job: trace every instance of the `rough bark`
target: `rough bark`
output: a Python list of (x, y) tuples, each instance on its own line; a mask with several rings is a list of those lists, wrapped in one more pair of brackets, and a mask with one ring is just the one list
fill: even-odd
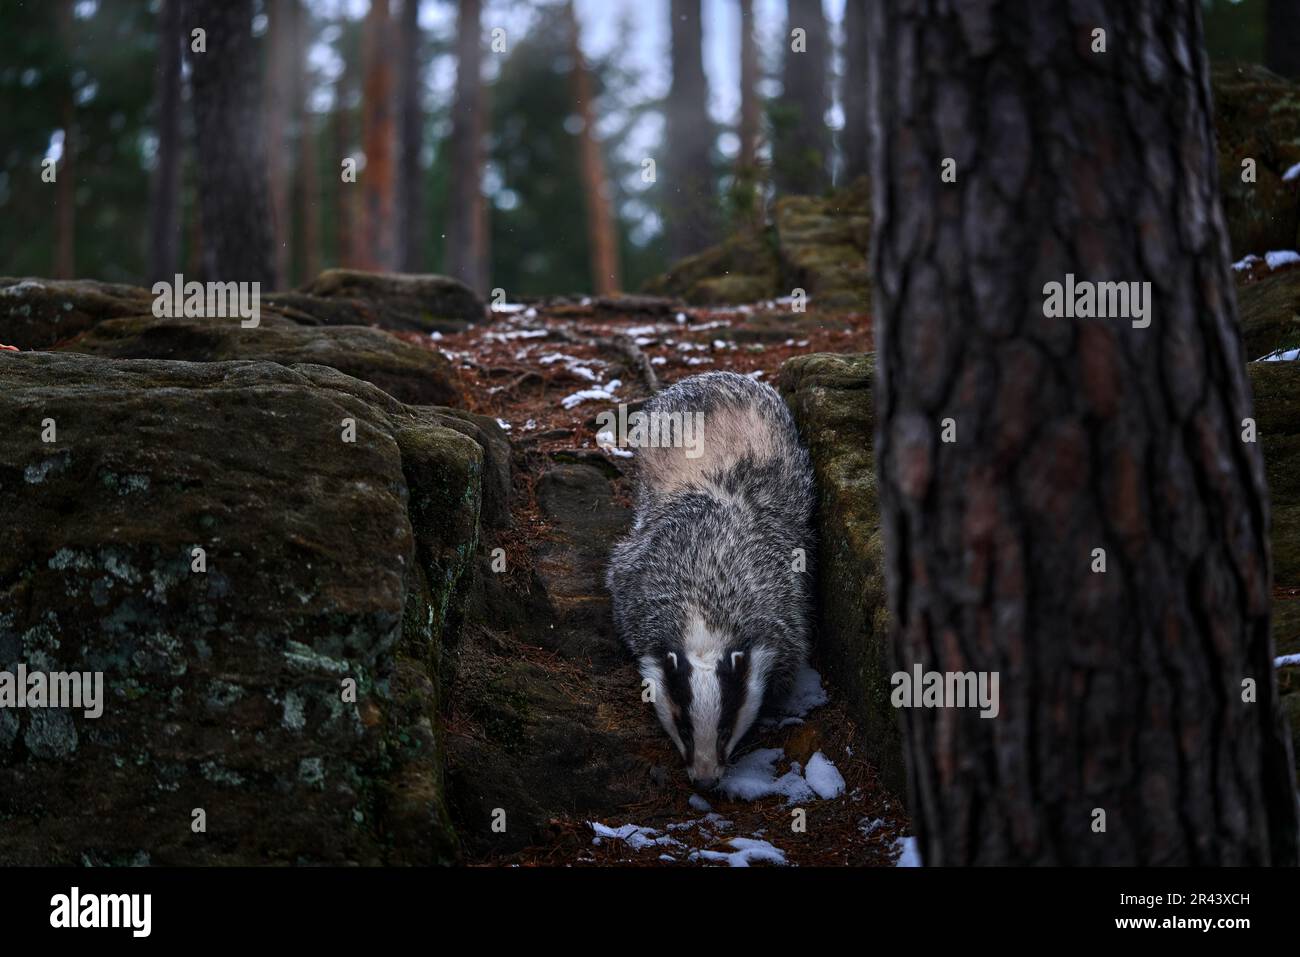
[(360, 177), (364, 206), (362, 268), (391, 272), (396, 267), (395, 174), (394, 158), (396, 131), (394, 112), (391, 25), (388, 0), (371, 0), (365, 26), (362, 130), (366, 164)]
[(679, 259), (708, 247), (714, 242), (716, 204), (711, 152), (713, 130), (707, 107), (707, 83), (703, 67), (700, 0), (670, 0), (672, 76), (666, 109), (666, 151), (660, 154), (660, 181), (664, 194), (665, 227), (670, 258)]
[(1300, 79), (1300, 3), (1295, 0), (1268, 0), (1266, 20), (1266, 65), (1275, 73), (1293, 79)]
[(739, 0), (741, 19), (740, 52), (740, 93), (741, 97), (740, 120), (738, 130), (740, 143), (736, 163), (736, 201), (743, 218), (753, 222), (762, 221), (762, 205), (759, 184), (758, 149), (761, 125), (761, 109), (758, 88), (760, 66), (755, 31), (753, 0)]
[(398, 241), (397, 262), (403, 271), (417, 273), (422, 271), (423, 252), (422, 177), (420, 158), (423, 132), (422, 89), (421, 36), (419, 24), (419, 0), (403, 0), (397, 49), (398, 57), (398, 82), (400, 106), (400, 143), (398, 163)]
[[(896, 669), (1000, 674), (1000, 715), (988, 720), (975, 709), (902, 708), (912, 813), (925, 864), (1296, 864), (1296, 784), (1271, 664), (1269, 506), (1259, 445), (1242, 442), (1242, 420), (1252, 416), (1217, 181), (1199, 0), (1101, 0), (1088, 6), (1011, 0), (996, 7), (965, 0), (954, 3), (871, 4), (868, 37), (879, 391), (876, 447)], [(1135, 329), (1129, 320), (1046, 318), (1044, 284), (1078, 279), (1151, 282), (1152, 323)], [(1091, 53), (1091, 30), (1106, 29), (1109, 53)], [(957, 160), (957, 183), (939, 178), (944, 157)], [(1257, 702), (1243, 703), (1243, 680), (1257, 682)], [(1092, 571), (1095, 548), (1106, 550), (1107, 572)], [(956, 442), (941, 441), (946, 418), (955, 422)], [(1105, 832), (1094, 832), (1096, 810), (1105, 812)]]
[(478, 293), (486, 294), (488, 285), (488, 244), (487, 209), (482, 190), (482, 179), (485, 157), (484, 135), (486, 128), (484, 88), (482, 80), (482, 51), (481, 0), (459, 0), (457, 31), (457, 55), (458, 61), (451, 148), (452, 156), (445, 260), (448, 274), (463, 281)]
[(179, 264), (180, 238), (179, 200), (181, 144), (181, 63), (183, 36), (181, 25), (181, 0), (161, 0), (158, 17), (158, 62), (155, 75), (155, 120), (158, 144), (151, 186), (149, 238), (149, 281), (171, 280)]
[(75, 154), (77, 148), (75, 91), (72, 84), (73, 34), (72, 0), (60, 0), (56, 13), (60, 42), (63, 48), (68, 69), (68, 81), (60, 96), (60, 116), (63, 133), (62, 156), (56, 168), (56, 236), (55, 259), (53, 273), (56, 278), (72, 278), (75, 274), (75, 177), (76, 173)]
[(565, 7), (570, 33), (570, 52), (573, 64), (571, 80), (575, 108), (582, 121), (582, 129), (578, 136), (579, 155), (587, 220), (590, 264), (594, 294), (606, 296), (617, 294), (620, 289), (618, 238), (611, 212), (606, 172), (600, 142), (596, 139), (593, 81), (581, 49), (580, 29), (572, 0)]
[[(789, 0), (787, 29), (784, 38), (781, 97), (773, 107), (774, 144), (773, 173), (778, 190), (786, 194), (814, 195), (823, 192), (829, 185), (830, 133), (825, 121), (828, 105), (828, 70), (831, 54), (827, 25), (821, 0)], [(797, 28), (804, 31), (805, 45), (802, 52), (796, 49), (792, 34)]]
[(356, 158), (355, 125), (353, 121), (352, 98), (356, 85), (355, 59), (345, 49), (342, 53), (344, 66), (335, 83), (335, 109), (333, 117), (333, 130), (337, 157), (332, 168), (328, 173), (334, 186), (336, 209), (335, 262), (342, 267), (354, 267), (360, 263), (356, 251), (359, 246), (359, 183), (343, 181), (341, 174), (343, 160)]
[(191, 70), (191, 84), (196, 136), (195, 150), (206, 279), (213, 281), (260, 282), (267, 291), (276, 285), (267, 176), (267, 158), (262, 124), (258, 49), (251, 32), (253, 0), (187, 0), (185, 33), (199, 27), (206, 31), (206, 52), (200, 53), (187, 46)]
[(844, 19), (845, 41), (844, 59), (845, 69), (841, 99), (845, 116), (843, 138), (844, 181), (849, 181), (866, 174), (868, 166), (867, 140), (866, 5), (869, 0), (846, 0)]

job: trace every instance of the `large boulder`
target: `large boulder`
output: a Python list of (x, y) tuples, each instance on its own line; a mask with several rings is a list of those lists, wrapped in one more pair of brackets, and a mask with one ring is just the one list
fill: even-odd
[(665, 273), (645, 283), (645, 292), (659, 296), (678, 297), (694, 305), (713, 305), (754, 302), (788, 294), (789, 290), (782, 290), (782, 271), (775, 247), (775, 238), (771, 230), (743, 230), (719, 244), (677, 262)]
[(817, 572), (819, 621), (817, 659), (826, 678), (843, 692), (843, 699), (871, 743), (869, 758), (879, 769), (884, 783), (898, 794), (906, 791), (898, 716), (889, 702), (888, 625), (877, 485), (873, 454), (874, 404), (871, 392), (874, 375), (874, 355), (813, 354), (790, 359), (782, 368), (777, 385), (788, 404), (811, 455), (819, 496), (816, 523), (818, 539)]
[[(818, 656), (827, 678), (837, 685), (874, 746), (871, 756), (886, 783), (901, 791), (904, 773), (896, 712), (889, 703), (888, 636), (889, 625), (883, 569), (883, 552), (876, 475), (872, 450), (874, 425), (874, 355), (813, 354), (794, 358), (784, 364), (778, 382), (809, 449), (818, 484), (818, 604), (821, 622)], [(1300, 362), (1252, 362), (1248, 367), (1255, 398), (1256, 417), (1272, 504), (1272, 543), (1275, 584), (1280, 589), (1300, 590)], [(1274, 638), (1280, 649), (1300, 643), (1300, 604), (1280, 602), (1274, 618)], [(1300, 697), (1291, 705), (1300, 710)]]
[(481, 321), (485, 318), (485, 304), (474, 291), (458, 280), (440, 275), (376, 273), (343, 269), (331, 269), (323, 272), (299, 290), (301, 296), (283, 295), (272, 299), (288, 306), (297, 306), (310, 315), (312, 299), (342, 299), (374, 312), (377, 324), (392, 330), (423, 332), (454, 332), (464, 330), (469, 323)]
[(1246, 355), (1248, 359), (1257, 359), (1279, 350), (1284, 351), (1300, 347), (1300, 267), (1285, 269), (1239, 286), (1237, 290), (1238, 310)]
[[(1300, 86), (1256, 64), (1226, 63), (1213, 66), (1212, 83), (1220, 188), (1234, 258), (1276, 250), (1291, 250), (1300, 245), (1300, 177), (1285, 182), (1283, 176), (1300, 162)], [(1243, 182), (1243, 160), (1255, 160), (1255, 182)]]
[(443, 793), (440, 662), (459, 613), (477, 540), (483, 452), (474, 441), (369, 385), (326, 367), (250, 362), (135, 361), (56, 353), (0, 354), (0, 509), (7, 530), (0, 556), (0, 670), (103, 672), (103, 715), (91, 719), (78, 710), (0, 709), (0, 864), (425, 864), (453, 860), (458, 852)]
[(444, 405), (461, 402), (461, 393), (448, 360), (436, 350), (407, 343), (379, 329), (362, 326), (305, 327), (266, 311), (255, 328), (243, 328), (238, 319), (155, 318), (153, 314), (101, 321), (80, 336), (57, 347), (62, 350), (123, 359), (150, 358), (205, 362), (265, 360), (291, 365), (299, 363), (326, 365), (375, 385), (401, 401), (414, 404)]
[(45, 349), (85, 331), (104, 319), (151, 314), (153, 296), (146, 290), (139, 287), (86, 280), (56, 280), (40, 278), (0, 278), (0, 343), (15, 346), (22, 350)]

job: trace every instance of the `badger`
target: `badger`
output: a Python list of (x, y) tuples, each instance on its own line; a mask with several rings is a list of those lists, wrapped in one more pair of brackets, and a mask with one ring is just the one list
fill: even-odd
[[(787, 407), (775, 390), (744, 375), (715, 372), (686, 378), (653, 397), (641, 411), (650, 428), (650, 443), (638, 442), (635, 509), (630, 533), (613, 547), (606, 575), (616, 629), (638, 664), (660, 721), (686, 762), (688, 777), (699, 788), (716, 786), (730, 757), (762, 711), (772, 711), (788, 697), (796, 674), (807, 661), (810, 646), (813, 479), (809, 460)], [(701, 429), (698, 442), (688, 442), (693, 422)]]

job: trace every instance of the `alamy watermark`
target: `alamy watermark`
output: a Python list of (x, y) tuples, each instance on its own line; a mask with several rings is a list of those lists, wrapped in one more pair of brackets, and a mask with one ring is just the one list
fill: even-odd
[(177, 273), (171, 283), (160, 279), (150, 290), (156, 295), (151, 309), (156, 318), (240, 318), (242, 328), (256, 328), (260, 322), (260, 282), (184, 282), (182, 274)]
[(890, 682), (894, 687), (890, 702), (897, 708), (980, 708), (980, 718), (996, 718), (999, 713), (999, 672), (948, 672), (924, 671), (919, 663), (913, 666), (912, 672), (900, 671), (893, 674)]
[(639, 411), (628, 412), (626, 404), (620, 403), (616, 410), (606, 410), (597, 415), (597, 443), (604, 447), (616, 446), (622, 448), (684, 448), (687, 459), (698, 459), (703, 453), (703, 437), (705, 416), (702, 411), (687, 412)]
[(86, 718), (99, 718), (103, 712), (103, 672), (56, 672), (28, 671), (25, 664), (19, 663), (14, 671), (0, 671), (0, 709), (48, 708), (81, 709)]
[(1044, 316), (1048, 318), (1076, 318), (1080, 319), (1101, 318), (1131, 319), (1133, 328), (1147, 328), (1151, 321), (1152, 294), (1150, 282), (1094, 282), (1086, 280), (1076, 280), (1073, 273), (1067, 273), (1064, 283), (1052, 281), (1043, 286), (1044, 304)]

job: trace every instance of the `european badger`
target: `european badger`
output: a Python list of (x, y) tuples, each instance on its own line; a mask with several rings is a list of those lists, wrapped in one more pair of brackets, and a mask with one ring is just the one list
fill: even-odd
[[(780, 704), (788, 695), (795, 675), (806, 660), (810, 642), (811, 519), (814, 491), (809, 461), (786, 405), (773, 388), (735, 373), (717, 372), (686, 378), (652, 398), (644, 408), (653, 443), (637, 449), (638, 492), (633, 525), (628, 536), (614, 547), (607, 575), (616, 626), (652, 689), (658, 717), (686, 761), (690, 780), (702, 788), (716, 785), (731, 754), (764, 708)], [(692, 422), (703, 431), (690, 435)]]

